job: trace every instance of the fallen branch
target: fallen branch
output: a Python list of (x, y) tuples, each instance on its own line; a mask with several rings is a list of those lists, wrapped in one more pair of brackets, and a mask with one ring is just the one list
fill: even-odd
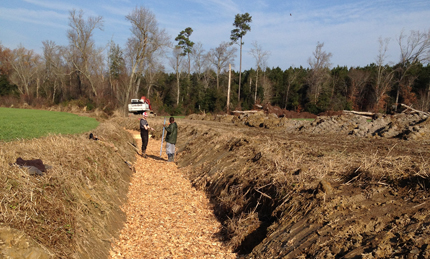
[(374, 116), (374, 113), (372, 112), (366, 112), (352, 111), (344, 110), (343, 113), (350, 113), (359, 115), (368, 116)]
[(255, 113), (259, 112), (255, 110), (251, 110), (249, 111), (233, 111), (233, 113), (244, 114)]
[(428, 114), (430, 113), (422, 111), (414, 109), (411, 107), (404, 104), (400, 104), (401, 106), (406, 108), (407, 110), (411, 110), (412, 112), (421, 113), (426, 115), (430, 115)]
[(270, 196), (260, 191), (255, 188), (253, 189), (258, 192), (262, 195), (270, 199), (272, 199)]
[(128, 144), (132, 146), (137, 153), (139, 153), (139, 150), (136, 146), (129, 142), (127, 142)]
[(413, 207), (411, 208), (416, 208), (421, 206), (425, 204), (427, 202), (422, 203), (417, 205), (416, 205)]

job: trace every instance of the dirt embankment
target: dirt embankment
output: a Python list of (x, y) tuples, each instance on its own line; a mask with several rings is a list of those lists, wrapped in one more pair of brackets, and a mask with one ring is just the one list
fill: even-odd
[[(245, 258), (430, 258), (430, 205), (428, 201), (430, 144), (425, 133), (429, 130), (425, 118), (416, 118), (413, 124), (422, 133), (420, 141), (399, 139), (399, 134), (381, 134), (377, 137), (365, 138), (350, 133), (363, 123), (376, 124), (362, 119), (339, 117), (321, 118), (290, 131), (288, 126), (283, 125), (272, 128), (263, 126), (249, 127), (249, 120), (235, 123), (234, 118), (225, 122), (219, 117), (214, 120), (182, 120), (178, 122), (180, 135), (178, 157), (180, 166), (188, 171), (189, 178), (196, 188), (205, 190), (215, 206), (217, 215), (222, 223), (225, 241)], [(325, 123), (343, 125), (344, 131), (322, 130), (316, 133)], [(396, 124), (392, 120), (382, 128), (393, 129)], [(368, 127), (367, 136), (372, 135), (372, 127)], [(391, 130), (379, 130), (380, 134)]]
[(305, 115), (302, 120), (290, 119), (282, 113), (271, 113), (266, 110), (260, 110), (252, 113), (248, 113), (236, 115), (216, 115), (208, 114), (202, 115), (194, 114), (187, 116), (187, 119), (193, 120), (214, 121), (232, 123), (238, 126), (246, 126), (250, 127), (271, 129), (284, 131), (288, 133), (299, 134), (337, 134), (342, 137), (349, 136), (381, 138), (396, 138), (408, 140), (430, 139), (430, 118), (425, 114), (421, 113), (409, 114), (401, 113), (393, 115), (389, 115), (375, 114), (371, 119), (363, 116), (350, 114), (340, 114), (332, 116), (326, 116), (312, 117)]
[[(133, 138), (116, 123), (106, 122), (101, 124), (93, 132), (100, 140), (90, 140), (88, 134), (69, 136), (51, 136), (30, 140), (23, 140), (4, 143), (0, 143), (0, 257), (27, 258), (107, 258), (110, 247), (111, 237), (117, 234), (125, 217), (119, 206), (124, 203), (132, 170), (125, 161), (132, 163), (135, 158), (135, 153), (128, 142), (134, 142)], [(40, 158), (47, 169), (43, 176), (30, 175), (28, 169), (13, 164), (18, 157), (28, 160)]]

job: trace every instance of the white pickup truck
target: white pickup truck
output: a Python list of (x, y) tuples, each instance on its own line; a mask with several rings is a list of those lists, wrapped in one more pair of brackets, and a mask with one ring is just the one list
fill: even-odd
[(143, 100), (141, 99), (131, 99), (131, 103), (129, 104), (128, 105), (128, 109), (129, 113), (137, 114), (141, 114), (146, 111), (149, 115), (150, 116), (156, 116), (156, 114), (151, 110), (150, 109), (150, 105)]

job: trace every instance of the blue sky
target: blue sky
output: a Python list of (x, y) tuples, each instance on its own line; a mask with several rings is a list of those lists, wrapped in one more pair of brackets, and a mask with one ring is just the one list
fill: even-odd
[[(201, 42), (205, 51), (214, 48), (224, 41), (229, 41), (235, 14), (248, 12), (252, 16), (251, 31), (244, 36), (243, 61), (243, 70), (255, 66), (255, 60), (248, 52), (252, 48), (251, 43), (255, 40), (266, 51), (271, 53), (268, 60), (268, 66), (286, 69), (290, 66), (301, 66), (308, 67), (308, 60), (319, 41), (324, 43), (324, 51), (332, 53), (331, 64), (350, 67), (364, 66), (375, 61), (379, 46), (378, 37), (391, 38), (387, 61), (398, 62), (400, 52), (396, 39), (403, 29), (407, 34), (411, 30), (429, 31), (430, 27), (430, 0), (359, 0), (355, 1), (341, 0), (292, 0), (288, 1), (274, 0), (149, 0), (145, 1), (128, 0), (0, 0), (0, 41), (4, 46), (14, 49), (20, 44), (27, 48), (42, 54), (42, 41), (50, 40), (59, 45), (68, 45), (67, 37), (69, 10), (83, 10), (86, 16), (102, 16), (104, 21), (103, 31), (97, 30), (94, 35), (97, 46), (105, 46), (112, 39), (123, 48), (130, 33), (130, 23), (124, 18), (137, 6), (143, 6), (150, 9), (155, 15), (160, 27), (165, 29), (173, 42), (178, 33), (187, 27), (191, 27), (194, 31), (190, 38), (194, 42)], [(239, 52), (235, 64), (239, 68)]]

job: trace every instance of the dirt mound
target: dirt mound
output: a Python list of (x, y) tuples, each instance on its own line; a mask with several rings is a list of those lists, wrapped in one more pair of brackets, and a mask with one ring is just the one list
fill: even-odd
[(236, 113), (240, 115), (213, 115), (209, 113), (207, 114), (191, 114), (186, 117), (186, 119), (193, 120), (212, 120), (225, 122), (229, 122), (233, 120), (233, 117), (239, 117), (240, 121), (244, 117), (249, 116), (253, 114), (260, 115), (264, 115), (276, 118), (280, 118), (313, 119), (317, 118), (319, 116), (306, 112), (299, 112), (291, 111), (275, 106), (271, 106), (270, 104), (266, 104), (266, 105), (258, 107), (251, 111), (240, 111)]
[(286, 131), (291, 133), (322, 134), (340, 134), (344, 136), (368, 137), (399, 138), (406, 140), (426, 139), (430, 138), (429, 118), (423, 114), (411, 114), (399, 113), (401, 114), (389, 115), (376, 114), (371, 120), (364, 116), (348, 114), (333, 116), (323, 116), (319, 117), (313, 122), (292, 123), (286, 124)]
[(294, 125), (287, 126), (287, 132), (300, 132), (322, 134), (328, 134), (339, 133), (345, 135), (350, 135), (360, 137), (376, 137), (409, 139), (413, 140), (418, 139), (428, 138), (430, 137), (429, 133), (430, 129), (427, 116), (415, 114), (405, 114), (390, 115), (385, 115), (377, 114), (373, 120), (369, 120), (365, 117), (357, 115), (342, 115), (330, 117), (320, 117), (313, 122), (303, 124), (298, 127)]
[[(126, 161), (131, 162), (135, 159), (134, 152), (128, 143), (134, 141), (131, 136), (115, 123), (102, 123), (92, 132), (101, 140), (95, 141), (88, 138), (88, 134), (66, 136), (54, 135), (37, 139), (0, 143), (0, 194), (1, 198), (0, 229), (0, 243), (4, 244), (14, 237), (7, 233), (22, 232), (29, 236), (28, 243), (37, 242), (54, 254), (54, 258), (106, 258), (110, 247), (110, 238), (116, 234), (121, 226), (123, 214), (120, 210), (120, 206), (124, 201), (128, 186), (128, 180), (132, 172)], [(26, 160), (41, 159), (45, 165), (49, 165), (43, 176), (31, 176), (27, 169), (16, 165), (12, 165), (16, 160), (18, 156)], [(13, 253), (27, 253), (30, 247), (23, 246)], [(38, 254), (39, 248), (35, 247), (29, 253)], [(8, 252), (2, 248), (1, 252), (4, 256)]]
[(310, 134), (338, 134), (349, 135), (351, 131), (352, 131), (367, 123), (367, 119), (365, 117), (353, 115), (341, 115), (343, 116), (325, 117), (318, 117), (315, 121), (311, 122), (307, 121), (299, 125), (287, 125), (287, 132), (298, 132)]
[(317, 118), (317, 116), (313, 114), (306, 112), (299, 112), (291, 111), (284, 109), (279, 108), (281, 107), (273, 106), (269, 105), (271, 104), (267, 104), (263, 106), (263, 110), (264, 110), (266, 114), (275, 114), (278, 116), (276, 117), (295, 118), (309, 118), (313, 119)]
[(318, 116), (336, 116), (343, 115), (343, 111), (328, 111), (320, 113), (319, 112)]
[[(409, 114), (403, 113), (392, 115), (387, 115), (377, 114), (371, 119), (365, 116), (350, 114), (343, 114), (340, 112), (327, 112), (318, 117), (314, 115), (303, 113), (297, 114), (293, 112), (282, 110), (277, 107), (265, 106), (263, 110), (258, 110), (245, 112), (235, 115), (218, 115), (206, 114), (202, 115), (192, 114), (186, 117), (190, 120), (199, 120), (225, 122), (230, 122), (238, 126), (244, 125), (244, 126), (264, 128), (269, 129), (277, 129), (288, 133), (305, 134), (318, 134), (322, 135), (331, 134), (339, 134), (344, 137), (350, 136), (363, 137), (401, 138), (407, 140), (428, 139), (430, 136), (429, 118), (424, 114)], [(307, 120), (291, 120), (286, 118), (315, 118), (315, 121)]]
[[(219, 124), (185, 120), (180, 122), (181, 131), (178, 155), (179, 165), (188, 171), (189, 178), (197, 188), (205, 190), (214, 204), (217, 215), (224, 226), (224, 234), (226, 241), (245, 258), (415, 258), (428, 258), (430, 254), (428, 246), (430, 239), (430, 205), (427, 201), (429, 180), (426, 172), (428, 167), (426, 163), (430, 156), (426, 143), (395, 139), (335, 138), (331, 135), (313, 134), (281, 134), (277, 131), (255, 127), (230, 127), (229, 123)], [(311, 126), (324, 132), (322, 124), (343, 124), (349, 120), (351, 128), (364, 122), (359, 118), (348, 118), (342, 116), (322, 121)], [(351, 130), (346, 125), (343, 134)]]

